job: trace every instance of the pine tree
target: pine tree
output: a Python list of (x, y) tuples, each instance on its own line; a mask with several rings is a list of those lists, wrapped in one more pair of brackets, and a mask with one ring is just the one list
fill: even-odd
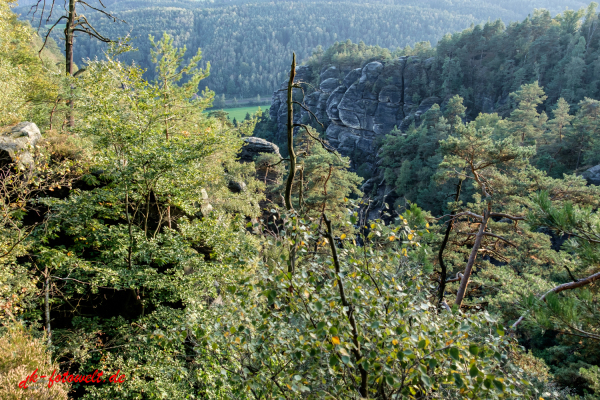
[(565, 138), (567, 147), (570, 151), (571, 167), (576, 171), (587, 162), (591, 164), (600, 162), (600, 156), (597, 151), (600, 147), (598, 144), (598, 137), (600, 134), (600, 101), (586, 98), (578, 104), (579, 109), (575, 117), (572, 122), (573, 127)]
[(547, 126), (548, 130), (538, 142), (539, 148), (536, 165), (553, 177), (561, 177), (563, 173), (567, 172), (569, 162), (566, 157), (569, 152), (563, 140), (565, 136), (571, 129), (571, 122), (575, 117), (569, 114), (570, 108), (569, 104), (561, 97), (552, 111), (554, 118), (548, 121)]
[(547, 97), (537, 81), (533, 83), (524, 85), (516, 92), (510, 95), (517, 105), (515, 110), (512, 111), (509, 119), (510, 125), (509, 130), (515, 135), (520, 138), (521, 143), (534, 143), (543, 134), (544, 124), (547, 118), (545, 113), (539, 114), (537, 108)]
[(515, 176), (528, 165), (527, 159), (535, 153), (535, 147), (524, 147), (519, 145), (515, 136), (499, 139), (494, 139), (494, 129), (489, 127), (477, 127), (475, 121), (464, 125), (458, 125), (456, 129), (456, 136), (451, 136), (439, 142), (445, 159), (440, 164), (441, 175), (446, 179), (450, 178), (467, 179), (473, 182), (473, 186), (476, 191), (475, 202), (468, 212), (459, 213), (453, 218), (465, 217), (472, 218), (476, 224), (472, 229), (469, 223), (465, 224), (466, 233), (473, 241), (472, 247), (461, 281), (455, 302), (460, 307), (464, 299), (474, 265), (481, 248), (488, 248), (485, 244), (488, 240), (497, 241), (508, 240), (487, 234), (489, 219), (499, 216), (516, 220), (525, 218), (512, 216), (504, 212), (503, 207), (509, 203), (517, 182), (508, 179)]

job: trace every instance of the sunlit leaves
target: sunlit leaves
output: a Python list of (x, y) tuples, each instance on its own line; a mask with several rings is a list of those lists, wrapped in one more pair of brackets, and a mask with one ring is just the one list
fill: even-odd
[[(440, 388), (455, 393), (460, 389), (467, 391), (475, 398), (495, 398), (479, 379), (485, 374), (495, 376), (495, 370), (504, 359), (495, 359), (494, 354), (503, 354), (510, 345), (489, 329), (496, 327), (482, 317), (446, 313), (438, 314), (428, 300), (426, 277), (415, 253), (424, 248), (388, 241), (389, 232), (396, 227), (374, 222), (369, 234), (379, 231), (381, 236), (373, 235), (364, 248), (347, 242), (339, 249), (341, 269), (339, 276), (333, 274), (330, 255), (314, 253), (303, 256), (296, 261), (297, 273), (290, 275), (285, 262), (268, 261), (263, 268), (259, 268), (251, 290), (230, 298), (230, 307), (243, 308), (245, 314), (259, 316), (260, 324), (251, 322), (243, 350), (238, 348), (226, 359), (235, 364), (238, 358), (252, 360), (253, 365), (263, 365), (259, 372), (241, 378), (240, 385), (256, 384), (266, 393), (282, 393), (280, 387), (289, 384), (292, 391), (300, 391), (299, 385), (294, 389), (295, 374), (302, 370), (302, 385), (310, 390), (304, 394), (310, 398), (318, 398), (322, 384), (329, 392), (341, 397), (352, 396), (352, 388), (344, 383), (344, 379), (360, 380), (359, 366), (368, 371), (370, 390), (376, 391), (382, 383), (385, 390), (400, 389), (409, 397), (422, 393), (436, 393)], [(278, 386), (273, 381), (268, 369), (277, 366), (283, 369), (282, 375), (291, 376), (290, 380), (282, 379)], [(341, 306), (338, 278), (342, 283), (351, 308)], [(323, 241), (316, 232), (306, 229), (310, 236), (305, 239), (309, 244)], [(358, 337), (354, 337), (354, 329), (348, 318), (350, 309), (357, 322)], [(216, 335), (213, 339), (226, 349), (231, 348)], [(287, 229), (286, 236), (301, 229)], [(408, 376), (403, 383), (399, 378), (404, 375)]]

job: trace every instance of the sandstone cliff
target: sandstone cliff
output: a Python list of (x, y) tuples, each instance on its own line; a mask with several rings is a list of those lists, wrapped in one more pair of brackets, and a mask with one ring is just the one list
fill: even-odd
[[(443, 102), (439, 97), (427, 97), (427, 88), (430, 82), (429, 78), (433, 59), (421, 59), (417, 57), (403, 57), (386, 62), (373, 61), (361, 68), (341, 70), (334, 66), (322, 70), (318, 79), (319, 87), (310, 94), (312, 71), (308, 66), (297, 67), (297, 81), (306, 83), (307, 94), (304, 101), (326, 127), (326, 138), (340, 153), (350, 157), (354, 170), (363, 164), (372, 174), (376, 168), (375, 156), (377, 139), (389, 133), (396, 127), (401, 130), (406, 130), (413, 121), (418, 123), (420, 116), (434, 104)], [(278, 137), (282, 142), (285, 135), (286, 112), (286, 94), (284, 89), (274, 93), (270, 113), (271, 119), (277, 121)], [(295, 115), (295, 121), (310, 122), (309, 113), (300, 109)]]

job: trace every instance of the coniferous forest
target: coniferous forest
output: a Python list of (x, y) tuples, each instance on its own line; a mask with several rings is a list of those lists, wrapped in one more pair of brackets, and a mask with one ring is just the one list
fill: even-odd
[[(536, 8), (549, 8), (555, 14), (567, 8), (578, 9), (588, 4), (579, 0), (494, 2), (489, 0), (437, 1), (346, 1), (342, 2), (306, 1), (282, 2), (250, 1), (212, 2), (188, 0), (178, 1), (128, 0), (103, 2), (117, 21), (89, 9), (81, 10), (94, 24), (95, 28), (105, 36), (114, 39), (130, 37), (132, 45), (139, 50), (125, 54), (120, 58), (126, 63), (134, 62), (147, 71), (145, 77), (154, 80), (154, 68), (149, 55), (150, 47), (148, 35), (159, 37), (165, 32), (169, 33), (178, 47), (201, 48), (203, 52), (202, 66), (210, 62), (212, 69), (211, 74), (201, 83), (220, 95), (224, 94), (229, 99), (270, 95), (285, 79), (289, 56), (294, 50), (301, 60), (307, 59), (317, 46), (328, 47), (337, 41), (342, 42), (350, 40), (388, 49), (392, 52), (427, 40), (433, 45), (447, 33), (459, 31), (475, 24), (500, 18), (506, 22), (522, 20)], [(102, 57), (106, 47), (104, 43), (81, 36), (75, 50), (75, 63), (79, 64), (88, 58)], [(37, 0), (19, 1), (20, 6), (15, 11), (25, 20), (33, 20), (33, 26), (38, 26), (41, 6), (35, 15), (31, 7)], [(51, 26), (60, 14), (55, 14), (43, 26)], [(62, 36), (62, 24), (53, 37), (57, 40)], [(191, 56), (191, 52), (185, 55), (186, 62)]]
[[(591, 400), (600, 398), (600, 47), (599, 12), (597, 3), (455, 1), (402, 2), (397, 0), (361, 2), (173, 1), (56, 2), (52, 18), (38, 12), (28, 23), (17, 15), (38, 1), (0, 1), (0, 399), (545, 399)], [(270, 113), (257, 112), (238, 123), (213, 106), (217, 95), (273, 95)], [(127, 29), (114, 20), (127, 19)]]

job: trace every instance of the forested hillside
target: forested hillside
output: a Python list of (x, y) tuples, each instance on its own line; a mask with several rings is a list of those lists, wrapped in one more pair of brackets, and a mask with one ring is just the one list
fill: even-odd
[[(297, 90), (296, 97), (308, 110), (296, 107), (294, 120), (298, 124), (311, 124), (331, 146), (350, 158), (351, 168), (367, 180), (361, 188), (365, 195), (363, 212), (371, 219), (417, 204), (449, 224), (435, 260), (446, 283), (439, 296), (460, 296), (466, 263), (471, 259), (476, 283), (466, 301), (470, 307), (493, 310), (507, 320), (520, 322), (514, 296), (525, 298), (530, 309), (536, 309), (536, 323), (521, 331), (520, 341), (550, 366), (556, 380), (566, 387), (574, 383), (581, 394), (595, 381), (581, 367), (595, 369), (599, 362), (597, 342), (597, 310), (588, 307), (597, 300), (597, 289), (554, 297), (553, 289), (591, 276), (598, 280), (597, 239), (598, 192), (595, 185), (600, 184), (598, 113), (600, 106), (596, 64), (600, 56), (597, 4), (593, 3), (585, 9), (565, 12), (553, 18), (548, 11), (536, 11), (529, 19), (506, 26), (498, 20), (444, 37), (435, 48), (414, 48), (393, 56), (379, 48), (346, 42), (317, 53), (295, 72), (304, 83), (304, 94)], [(255, 133), (281, 144), (286, 143), (286, 92), (274, 92), (270, 118), (261, 121)], [(580, 236), (568, 227), (590, 223), (590, 236)], [(576, 345), (571, 335), (576, 333), (585, 339)], [(538, 304), (535, 296), (545, 298), (549, 304)], [(572, 197), (563, 206), (552, 205)], [(482, 252), (482, 258), (473, 257), (474, 251)]]
[[(302, 1), (290, 2), (237, 2), (232, 6), (185, 0), (181, 1), (136, 1), (106, 2), (109, 10), (128, 24), (117, 23), (87, 11), (86, 15), (94, 17), (96, 28), (106, 36), (114, 39), (129, 35), (135, 40), (131, 43), (141, 51), (124, 56), (123, 61), (135, 62), (148, 71), (148, 78), (155, 77), (148, 55), (148, 34), (158, 37), (165, 31), (173, 36), (178, 46), (186, 46), (190, 49), (203, 48), (203, 63), (210, 62), (214, 70), (204, 83), (218, 94), (225, 94), (230, 99), (236, 96), (251, 97), (270, 93), (277, 88), (283, 79), (287, 65), (286, 59), (293, 50), (301, 60), (305, 60), (318, 45), (326, 48), (335, 42), (349, 39), (356, 43), (362, 41), (368, 45), (378, 45), (391, 51), (423, 41), (428, 41), (433, 45), (447, 33), (459, 31), (477, 23), (500, 18), (505, 21), (521, 20), (537, 6), (550, 7), (553, 14), (562, 11), (565, 7), (578, 8), (584, 4), (580, 1), (526, 1), (507, 4), (480, 0), (445, 2), (441, 1), (379, 2), (348, 1), (344, 2)], [(75, 61), (101, 56), (106, 45), (81, 37), (75, 47)], [(25, 18), (31, 7), (24, 5), (16, 10)], [(57, 30), (57, 40), (63, 30)]]
[[(17, 20), (9, 0), (0, 0), (0, 325), (0, 399), (316, 399), (481, 399), (596, 400), (600, 396), (600, 297), (600, 167), (598, 161), (600, 110), (595, 70), (600, 47), (597, 6), (553, 16), (541, 10), (519, 23), (488, 22), (440, 39), (436, 49), (423, 44), (397, 52), (344, 40), (316, 52), (299, 68), (288, 56), (269, 116), (258, 113), (235, 126), (222, 111), (205, 112), (214, 99), (214, 91), (201, 89), (216, 67), (204, 68), (202, 49), (193, 47), (186, 56), (174, 37), (161, 32), (135, 53), (147, 61), (156, 79), (148, 79), (140, 65), (123, 61), (131, 48), (114, 42), (103, 56), (80, 63), (78, 71), (50, 49), (37, 56), (42, 42), (30, 26)], [(281, 147), (260, 137), (277, 138)]]
[[(405, 132), (414, 123), (419, 124), (421, 115), (434, 104), (438, 104), (444, 109), (451, 97), (458, 94), (464, 99), (467, 120), (475, 119), (480, 112), (495, 112), (506, 118), (516, 106), (514, 94), (522, 85), (537, 82), (544, 92), (539, 107), (543, 123), (556, 112), (557, 102), (562, 98), (572, 113), (579, 110), (581, 101), (587, 98), (600, 99), (599, 74), (600, 46), (597, 7), (594, 3), (585, 9), (564, 12), (553, 18), (547, 10), (538, 10), (523, 21), (506, 26), (500, 21), (488, 22), (442, 38), (434, 49), (424, 46), (401, 50), (393, 54), (384, 49), (348, 42), (336, 44), (325, 51), (316, 51), (303, 68), (302, 78), (310, 84), (305, 100), (325, 125), (327, 137), (335, 142), (342, 142), (341, 137), (359, 137), (366, 153), (376, 153), (376, 142), (395, 128)], [(576, 151), (568, 157), (560, 152), (555, 155), (558, 159), (540, 161), (556, 176), (598, 163), (594, 146)], [(271, 111), (272, 122), (280, 124), (274, 130), (279, 132), (279, 138), (271, 136), (274, 140), (281, 140), (285, 128), (278, 112), (283, 111), (280, 93), (276, 93)], [(343, 150), (349, 156), (354, 150), (356, 145), (349, 138)], [(354, 157), (356, 169), (368, 157)], [(570, 143), (565, 149), (581, 149), (580, 143)], [(302, 118), (309, 117), (305, 111)]]

